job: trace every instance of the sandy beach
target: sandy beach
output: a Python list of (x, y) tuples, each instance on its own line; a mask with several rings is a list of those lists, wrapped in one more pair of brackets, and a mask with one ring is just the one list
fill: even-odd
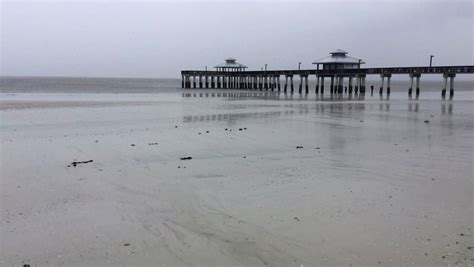
[(404, 92), (394, 92), (389, 100), (374, 97), (356, 98), (304, 97), (272, 93), (207, 90), (178, 90), (149, 94), (2, 93), (0, 97), (1, 179), (0, 240), (1, 266), (179, 266), (474, 266), (473, 217), (473, 163), (474, 93), (457, 91), (454, 101), (441, 101), (438, 92), (423, 92), (421, 100), (409, 100)]

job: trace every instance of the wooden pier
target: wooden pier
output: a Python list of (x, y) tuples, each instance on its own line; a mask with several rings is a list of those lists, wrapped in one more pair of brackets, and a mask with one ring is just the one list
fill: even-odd
[[(316, 85), (314, 89), (316, 94), (325, 94), (324, 79), (330, 79), (329, 93), (336, 94), (348, 93), (365, 94), (366, 90), (366, 76), (375, 74), (381, 78), (381, 85), (379, 89), (379, 94), (390, 94), (390, 82), (393, 74), (405, 74), (409, 76), (411, 82), (407, 92), (410, 98), (414, 90), (417, 98), (420, 94), (420, 81), (421, 75), (440, 74), (444, 77), (444, 86), (441, 91), (442, 99), (446, 97), (449, 78), (449, 96), (451, 100), (454, 95), (454, 78), (459, 74), (474, 74), (474, 65), (454, 66), (443, 66), (397, 67), (363, 68), (359, 66), (365, 62), (346, 56), (347, 52), (340, 50), (331, 53), (331, 59), (313, 63), (317, 65), (317, 69), (293, 70), (275, 70), (245, 71), (247, 67), (231, 59), (226, 60), (227, 67), (223, 64), (216, 66), (217, 71), (187, 70), (181, 71), (182, 79), (182, 88), (205, 88), (228, 89), (243, 89), (252, 90), (279, 91), (294, 93), (295, 89), (293, 77), (299, 75), (298, 94), (309, 94), (308, 76), (316, 76)], [(343, 82), (347, 78), (347, 87)], [(339, 59), (341, 58), (350, 59), (345, 61)], [(281, 77), (285, 78), (281, 85)], [(319, 66), (323, 65), (322, 70)], [(373, 87), (370, 92), (373, 93)]]

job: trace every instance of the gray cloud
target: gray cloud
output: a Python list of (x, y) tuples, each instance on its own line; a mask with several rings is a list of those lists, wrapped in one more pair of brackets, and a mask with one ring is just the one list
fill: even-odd
[(174, 2), (111, 2), (103, 1), (73, 2), (3, 2), (1, 13), (1, 75), (89, 76), (138, 77), (178, 77), (181, 69), (212, 67), (231, 55), (252, 69), (260, 69), (266, 62), (270, 69), (296, 68), (300, 61), (304, 68), (312, 68), (311, 62), (326, 55), (330, 50), (341, 48), (349, 51), (351, 55), (365, 59), (367, 66), (426, 65), (430, 54), (435, 54), (435, 64), (473, 64), (473, 1), (292, 1), (284, 2), (262, 1), (218, 2), (214, 1)]

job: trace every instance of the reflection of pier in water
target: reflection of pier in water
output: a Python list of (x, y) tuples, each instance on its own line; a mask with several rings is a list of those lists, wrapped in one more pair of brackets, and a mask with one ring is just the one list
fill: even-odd
[(262, 98), (275, 99), (279, 99), (279, 93), (267, 92), (203, 92), (205, 93), (202, 92), (198, 93), (183, 93), (182, 96), (184, 98), (189, 98), (193, 97), (194, 98), (198, 97), (201, 98), (203, 97), (208, 98), (210, 97), (215, 98), (215, 97), (220, 98)]
[[(296, 95), (284, 93), (274, 92), (201, 92), (197, 93), (195, 92), (191, 93), (187, 92), (188, 93), (182, 93), (182, 98), (220, 98), (241, 99), (260, 99), (283, 100), (304, 100), (309, 99), (307, 95)], [(365, 94), (355, 94), (353, 95), (344, 96), (342, 95), (335, 95), (321, 96), (317, 95), (312, 99), (317, 100), (365, 100)], [(387, 101), (389, 98), (387, 95)]]
[(191, 115), (183, 116), (183, 122), (188, 123), (210, 121), (233, 121), (249, 119), (265, 119), (279, 117), (285, 117), (297, 115), (302, 115), (313, 114), (318, 115), (326, 113), (331, 114), (334, 116), (343, 116), (344, 111), (361, 111), (365, 110), (365, 103), (316, 103), (314, 104), (289, 104), (279, 106), (286, 110), (254, 112), (234, 113), (206, 114), (204, 115)]
[[(356, 117), (362, 112), (366, 110), (370, 111), (379, 111), (388, 112), (393, 104), (385, 102), (364, 103), (366, 102), (342, 103), (337, 102), (331, 103), (318, 102), (320, 103), (289, 104), (279, 105), (273, 105), (261, 106), (264, 108), (274, 108), (276, 107), (285, 110), (270, 111), (231, 113), (208, 114), (200, 115), (189, 115), (183, 116), (183, 122), (188, 123), (210, 121), (226, 121), (235, 122), (240, 120), (253, 119), (267, 119), (279, 117), (288, 117), (298, 115), (305, 115), (309, 114), (320, 115), (326, 115), (330, 114), (332, 118), (352, 118), (347, 116), (351, 114)], [(443, 104), (441, 106), (441, 114), (444, 115), (448, 114), (451, 115), (453, 111), (453, 103)], [(420, 110), (420, 103), (415, 102), (413, 103), (408, 103), (407, 111), (418, 113)], [(245, 108), (256, 108), (261, 107), (258, 105), (249, 105)]]

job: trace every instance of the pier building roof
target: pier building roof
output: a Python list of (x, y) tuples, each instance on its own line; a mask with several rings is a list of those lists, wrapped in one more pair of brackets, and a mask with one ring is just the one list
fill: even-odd
[[(359, 64), (359, 59), (346, 55), (349, 53), (341, 49), (337, 49), (337, 50), (330, 52), (330, 56), (325, 57), (320, 59), (315, 62), (312, 63), (314, 64)], [(360, 60), (360, 64), (365, 64), (365, 62), (361, 61)]]
[(243, 69), (248, 68), (248, 67), (242, 64), (237, 62), (235, 58), (229, 58), (225, 59), (225, 62), (215, 66), (215, 68), (220, 68), (227, 69), (232, 68)]

